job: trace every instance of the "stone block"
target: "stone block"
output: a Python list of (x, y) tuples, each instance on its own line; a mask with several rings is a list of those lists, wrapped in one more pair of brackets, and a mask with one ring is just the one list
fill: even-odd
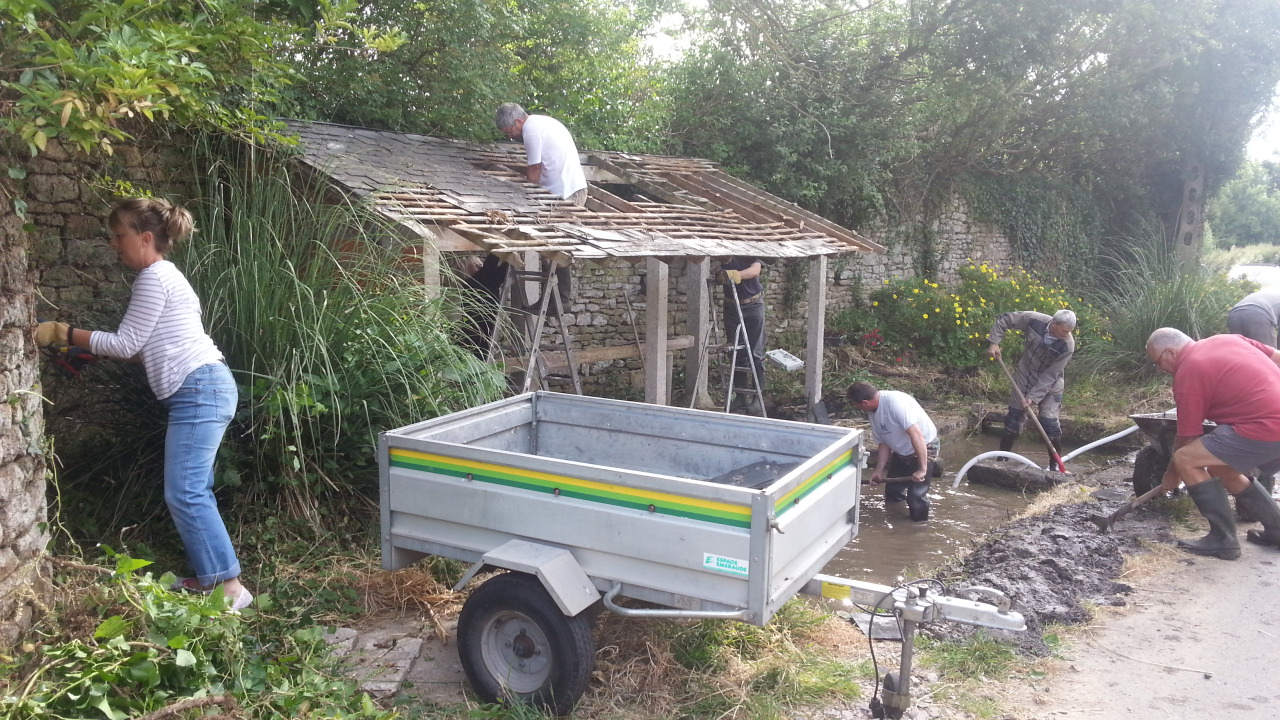
[(68, 238), (78, 239), (103, 237), (107, 231), (102, 219), (96, 216), (84, 214), (71, 214), (66, 216), (63, 235)]
[(35, 175), (28, 178), (28, 191), (30, 197), (42, 202), (55, 203), (76, 200), (80, 198), (80, 182), (70, 177), (59, 175)]

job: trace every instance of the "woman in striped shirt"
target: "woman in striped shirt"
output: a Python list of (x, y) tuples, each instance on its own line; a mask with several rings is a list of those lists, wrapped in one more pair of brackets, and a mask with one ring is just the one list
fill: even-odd
[(124, 265), (137, 272), (127, 310), (116, 332), (70, 328), (62, 323), (42, 323), (36, 334), (39, 345), (54, 342), (87, 347), (95, 354), (140, 361), (154, 395), (168, 407), (164, 476), (165, 498), (195, 576), (175, 581), (174, 588), (210, 593), (219, 583), (232, 610), (244, 609), (252, 600), (252, 594), (240, 583), (240, 565), (213, 495), (215, 456), (237, 404), (237, 387), (219, 349), (203, 328), (199, 299), (182, 273), (166, 257), (174, 245), (193, 231), (191, 212), (164, 199), (129, 199), (117, 205), (110, 215), (111, 244)]

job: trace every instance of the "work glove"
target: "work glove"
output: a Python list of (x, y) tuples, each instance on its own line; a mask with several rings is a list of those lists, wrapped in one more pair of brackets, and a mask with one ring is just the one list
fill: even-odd
[(42, 347), (53, 345), (60, 346), (70, 346), (69, 336), (70, 328), (68, 324), (60, 322), (48, 321), (38, 324), (35, 337), (37, 346)]
[(742, 280), (741, 273), (737, 270), (727, 269), (721, 271), (722, 277), (730, 281), (734, 284), (740, 284)]

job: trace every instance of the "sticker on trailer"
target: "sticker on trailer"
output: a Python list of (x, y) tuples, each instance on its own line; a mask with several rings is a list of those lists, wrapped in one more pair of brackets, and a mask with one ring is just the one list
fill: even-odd
[(704, 553), (703, 568), (714, 570), (746, 578), (748, 575), (749, 563), (745, 560)]

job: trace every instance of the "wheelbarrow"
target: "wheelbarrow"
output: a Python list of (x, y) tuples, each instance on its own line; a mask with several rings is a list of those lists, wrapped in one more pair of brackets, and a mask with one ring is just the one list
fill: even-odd
[[(1177, 421), (1176, 412), (1172, 410), (1158, 413), (1136, 414), (1130, 416), (1148, 441), (1148, 445), (1139, 451), (1135, 461), (1132, 483), (1135, 495), (1141, 496), (1160, 483), (1172, 458), (1174, 441), (1177, 435)], [(1217, 427), (1215, 423), (1204, 420), (1203, 429), (1206, 433)]]

